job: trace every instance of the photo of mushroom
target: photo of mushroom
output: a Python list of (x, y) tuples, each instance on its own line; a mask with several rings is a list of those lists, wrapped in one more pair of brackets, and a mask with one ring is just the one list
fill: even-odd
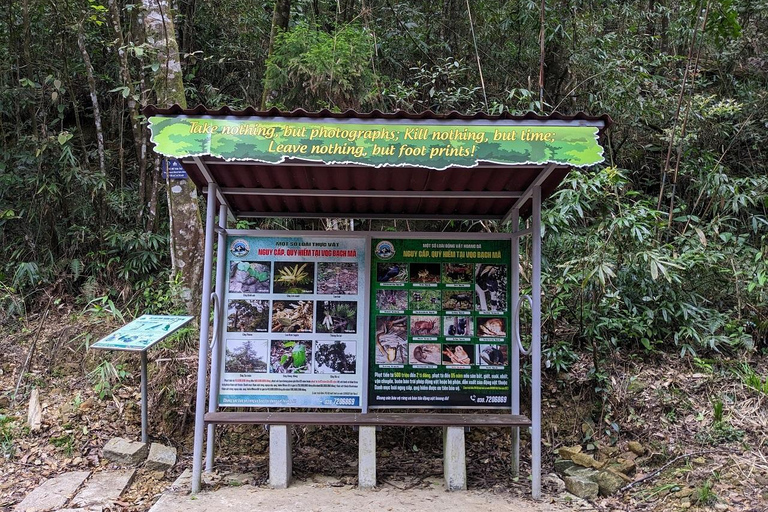
[(470, 365), (475, 363), (475, 349), (474, 345), (444, 344), (442, 352), (442, 360), (444, 365)]
[(375, 344), (376, 342), (375, 359), (376, 364), (404, 364), (406, 361), (406, 350), (408, 331), (408, 316), (377, 316), (376, 321)]
[(481, 337), (502, 337), (506, 336), (506, 319), (502, 317), (477, 317), (477, 334)]
[(309, 371), (311, 367), (312, 357), (312, 341), (306, 340), (272, 340), (270, 344), (270, 373), (305, 373)]
[(227, 314), (227, 331), (232, 332), (238, 331), (243, 332), (266, 332), (269, 327), (269, 300), (254, 300), (244, 299), (242, 300), (232, 300), (228, 301)]
[(408, 293), (406, 290), (394, 289), (386, 289), (382, 290), (377, 290), (376, 297), (376, 309), (380, 311), (403, 311), (408, 309)]
[(474, 271), (473, 264), (465, 263), (457, 264), (459, 263), (444, 263), (443, 265), (442, 282), (448, 284), (471, 284), (473, 281)]
[(357, 263), (346, 263), (318, 262), (317, 289), (317, 293), (325, 295), (356, 295), (358, 292), (358, 267)]
[(267, 373), (268, 365), (268, 340), (238, 339), (230, 339), (226, 341), (225, 370), (226, 373)]
[(497, 311), (502, 312), (507, 310), (507, 265), (500, 265), (478, 264), (475, 267), (475, 309), (478, 311)]
[(468, 337), (473, 336), (473, 321), (471, 317), (467, 316), (447, 316), (443, 318), (443, 336), (463, 336)]
[(312, 332), (313, 324), (313, 317), (314, 301), (293, 301), (273, 300), (272, 315), (271, 332), (284, 332), (288, 333), (305, 332)]
[(436, 316), (411, 316), (410, 321), (410, 333), (414, 336), (436, 336), (439, 334), (440, 326), (440, 317)]
[(413, 311), (439, 311), (441, 308), (441, 291), (434, 289), (420, 289), (410, 291), (410, 309)]
[(412, 283), (438, 283), (440, 280), (440, 263), (410, 263), (410, 279)]
[(409, 364), (416, 365), (441, 365), (441, 345), (437, 343), (413, 343), (408, 345), (409, 353)]
[(317, 341), (315, 349), (315, 357), (314, 374), (354, 374), (356, 371), (356, 342), (334, 341)]
[(273, 293), (286, 294), (309, 294), (314, 293), (315, 271), (315, 264), (311, 262), (275, 262), (274, 289)]
[(481, 344), (479, 347), (480, 366), (503, 366), (508, 364), (508, 349), (506, 345), (489, 345)]
[(387, 262), (389, 263), (377, 263), (376, 281), (380, 283), (404, 283), (408, 281), (408, 265), (403, 263)]
[(463, 291), (461, 290), (444, 290), (442, 293), (442, 299), (443, 309), (446, 311), (468, 311), (472, 310), (473, 302), (473, 295), (470, 290)]
[(271, 262), (243, 261), (230, 263), (229, 282), (229, 292), (234, 293), (269, 293), (270, 289), (271, 267)]
[(316, 332), (321, 333), (356, 333), (357, 327), (357, 302), (351, 301), (317, 301), (317, 312), (316, 316), (317, 326)]

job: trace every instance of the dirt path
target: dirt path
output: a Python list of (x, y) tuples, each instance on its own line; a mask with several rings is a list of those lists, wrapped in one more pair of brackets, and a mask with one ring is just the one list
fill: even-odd
[(210, 511), (223, 512), (247, 510), (251, 512), (269, 511), (274, 512), (293, 512), (300, 510), (307, 512), (353, 511), (358, 512), (442, 512), (446, 511), (467, 512), (484, 512), (502, 510), (509, 512), (561, 512), (583, 510), (582, 506), (574, 504), (569, 506), (550, 497), (538, 502), (513, 496), (485, 491), (448, 492), (436, 485), (426, 489), (413, 489), (403, 490), (388, 486), (375, 490), (361, 491), (351, 486), (335, 487), (325, 483), (299, 482), (286, 489), (273, 489), (248, 485), (233, 487), (224, 487), (216, 491), (199, 493), (195, 498), (188, 495), (166, 494), (151, 508), (149, 512), (197, 512)]

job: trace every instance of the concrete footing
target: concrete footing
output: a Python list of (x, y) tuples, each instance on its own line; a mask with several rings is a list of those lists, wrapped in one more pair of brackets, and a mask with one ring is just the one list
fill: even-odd
[(449, 491), (466, 490), (466, 470), (465, 447), (465, 434), (464, 427), (444, 427), (443, 432), (444, 475), (446, 487)]
[(376, 426), (361, 426), (359, 429), (359, 449), (358, 472), (358, 487), (361, 489), (368, 489), (376, 487)]
[(287, 488), (290, 483), (292, 474), (292, 425), (271, 425), (269, 431), (269, 480), (271, 488)]

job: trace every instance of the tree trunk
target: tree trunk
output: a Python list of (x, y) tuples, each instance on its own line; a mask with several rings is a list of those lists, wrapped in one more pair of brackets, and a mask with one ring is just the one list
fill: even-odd
[[(182, 299), (189, 313), (195, 315), (199, 312), (200, 297), (202, 288), (203, 244), (203, 229), (196, 188), (190, 180), (173, 180), (167, 188), (170, 222), (171, 257), (174, 273), (179, 273)], [(172, 15), (168, 0), (142, 0), (145, 10), (144, 23), (147, 42), (156, 52), (158, 68), (154, 76), (154, 87), (157, 105), (168, 106), (175, 104), (186, 107), (182, 74)]]
[(141, 218), (147, 199), (145, 195), (145, 156), (142, 151), (143, 129), (141, 125), (136, 93), (131, 74), (123, 35), (119, 9), (116, 0), (108, 0), (109, 11), (113, 29), (115, 33), (120, 75), (123, 85), (127, 90), (126, 99), (131, 122), (135, 154), (139, 168), (142, 169), (139, 188), (141, 205), (139, 212), (139, 219)]
[[(285, 31), (288, 27), (290, 18), (291, 0), (276, 0), (273, 15), (267, 60), (272, 54), (276, 38), (280, 30)], [(260, 106), (261, 110), (266, 110), (268, 101), (273, 94), (270, 84), (271, 80), (269, 70), (267, 70), (264, 83), (264, 88)]]
[(94, 75), (94, 71), (85, 43), (85, 34), (81, 23), (77, 28), (77, 41), (85, 66), (87, 79), (93, 110), (94, 121), (97, 139), (97, 147), (99, 163), (99, 169), (102, 174), (106, 174), (104, 140), (102, 124), (95, 79)]

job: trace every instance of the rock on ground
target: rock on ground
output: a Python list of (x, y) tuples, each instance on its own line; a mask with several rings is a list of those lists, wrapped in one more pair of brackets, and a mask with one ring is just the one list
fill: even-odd
[(31, 432), (36, 432), (40, 430), (42, 425), (42, 407), (39, 398), (39, 392), (36, 388), (31, 391), (28, 409), (27, 421)]
[(133, 465), (139, 464), (146, 459), (148, 451), (148, 447), (146, 443), (132, 441), (122, 438), (112, 438), (106, 444), (103, 449), (103, 456), (109, 460), (122, 464)]
[(129, 486), (132, 481), (136, 471), (135, 468), (115, 471), (106, 471), (94, 474), (92, 478), (87, 482), (85, 486), (72, 501), (71, 506), (76, 507), (86, 507), (94, 505), (99, 505), (112, 506), (114, 501), (118, 500), (123, 491)]
[(596, 499), (598, 495), (599, 487), (597, 483), (582, 476), (566, 476), (564, 480), (566, 488), (568, 491), (578, 497), (586, 499)]
[(158, 471), (165, 471), (173, 467), (176, 463), (177, 453), (176, 449), (172, 447), (168, 447), (158, 443), (152, 443), (149, 452), (145, 467), (148, 469)]
[(90, 471), (80, 471), (67, 473), (57, 476), (46, 481), (35, 489), (21, 502), (14, 507), (14, 512), (22, 512), (33, 511), (38, 512), (58, 510), (64, 507), (68, 501), (76, 492), (90, 474)]

